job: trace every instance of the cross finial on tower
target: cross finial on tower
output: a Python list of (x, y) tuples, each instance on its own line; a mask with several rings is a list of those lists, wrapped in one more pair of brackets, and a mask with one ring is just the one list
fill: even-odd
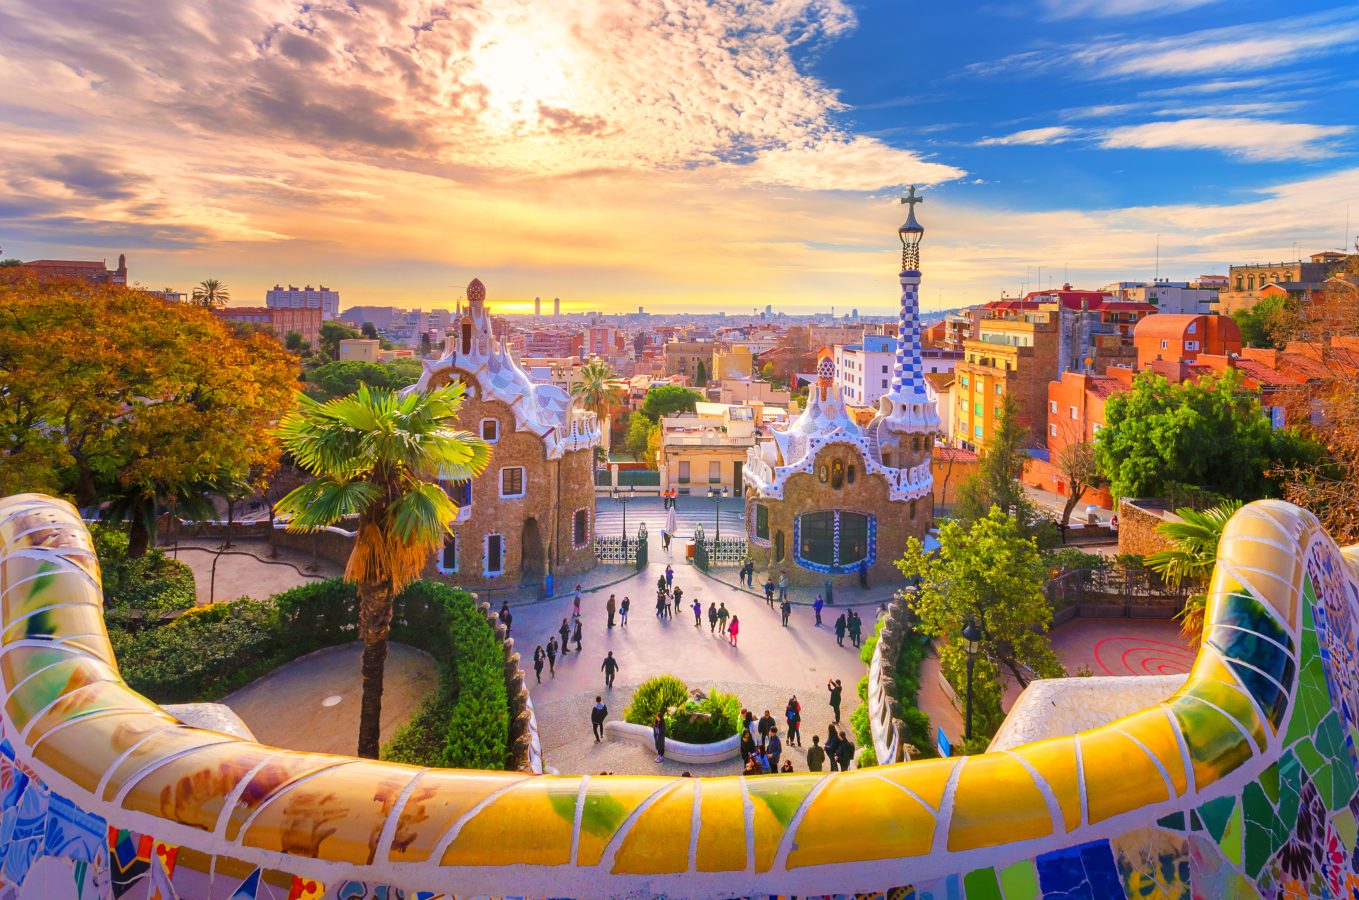
[(909, 186), (908, 193), (905, 197), (900, 198), (900, 203), (910, 205), (912, 212), (916, 203), (923, 202), (924, 198), (917, 195), (917, 186), (913, 184)]

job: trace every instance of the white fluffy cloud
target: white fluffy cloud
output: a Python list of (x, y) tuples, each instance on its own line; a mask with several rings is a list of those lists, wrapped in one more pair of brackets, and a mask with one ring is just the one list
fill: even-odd
[(978, 141), (978, 145), (1045, 145), (1066, 142), (1076, 137), (1079, 133), (1076, 129), (1065, 126), (1051, 126), (1022, 130), (1000, 137), (988, 137)]
[(1350, 132), (1350, 126), (1327, 126), (1243, 118), (1213, 118), (1204, 117), (1147, 123), (1110, 129), (1104, 133), (1101, 143), (1104, 148), (1179, 149), (1215, 149), (1251, 161), (1304, 160), (1320, 159), (1333, 154), (1328, 145), (1329, 140)]

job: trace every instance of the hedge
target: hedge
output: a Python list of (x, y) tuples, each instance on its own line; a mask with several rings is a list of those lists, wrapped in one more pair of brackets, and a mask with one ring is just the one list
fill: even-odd
[[(261, 602), (249, 598), (192, 609), (166, 625), (133, 633), (113, 626), (109, 633), (124, 678), (132, 688), (161, 703), (216, 700), (281, 665), (315, 650), (357, 640), (357, 597), (353, 585), (334, 579), (301, 585)], [(387, 758), (428, 766), (505, 769), (509, 758), (509, 703), (502, 646), (471, 595), (441, 583), (421, 581), (411, 584), (396, 598), (391, 639), (429, 652), (440, 668), (440, 687), (386, 748)]]
[(195, 580), (191, 568), (153, 548), (140, 558), (128, 557), (129, 539), (125, 528), (112, 524), (95, 523), (90, 529), (100, 568), (105, 607), (123, 614), (126, 619), (133, 610), (157, 618), (160, 614), (193, 608), (196, 604)]
[[(908, 627), (901, 641), (894, 671), (897, 699), (902, 708), (902, 720), (905, 726), (906, 741), (919, 751), (916, 759), (936, 756), (932, 726), (927, 714), (918, 708), (919, 670), (925, 655), (928, 638)], [(880, 617), (872, 633), (866, 637), (861, 648), (861, 657), (866, 664), (870, 664), (886, 617)], [(872, 753), (872, 740), (865, 742), (864, 735), (859, 734), (859, 743), (866, 748), (865, 757)], [(867, 676), (859, 684), (860, 697), (866, 702)], [(866, 735), (868, 726), (867, 711), (864, 706), (863, 725)], [(851, 713), (851, 724), (858, 735), (860, 728)], [(862, 761), (862, 765), (876, 764)]]

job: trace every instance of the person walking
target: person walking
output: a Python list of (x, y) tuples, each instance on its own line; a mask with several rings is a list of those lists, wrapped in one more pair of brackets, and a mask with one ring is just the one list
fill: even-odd
[(769, 736), (775, 725), (775, 720), (772, 716), (770, 710), (766, 709), (758, 721), (758, 729), (759, 743), (761, 748), (767, 747)]
[(721, 602), (717, 614), (719, 628), (723, 633), (727, 633), (727, 627), (730, 614), (726, 608), (724, 602)]
[(603, 702), (601, 696), (597, 695), (595, 698), (595, 705), (592, 707), (590, 716), (592, 725), (595, 743), (600, 743), (604, 735), (604, 725), (608, 712), (606, 705)]
[(822, 627), (822, 613), (824, 606), (824, 599), (819, 593), (813, 604), (813, 608), (815, 615), (815, 627)]
[(855, 752), (855, 746), (842, 728), (839, 732), (839, 740), (836, 750), (836, 759), (841, 772), (845, 772), (851, 770)]
[(664, 762), (666, 732), (666, 727), (662, 714), (658, 713), (654, 715), (652, 726), (654, 744), (657, 754), (655, 762)]
[(828, 681), (827, 686), (829, 693), (829, 704), (833, 712), (834, 717), (833, 720), (835, 724), (839, 724), (841, 719), (842, 685), (840, 679), (832, 679)]
[(573, 634), (572, 636), (577, 654), (581, 652), (582, 631), (582, 624), (581, 619), (577, 618), (575, 621)]
[(765, 751), (769, 757), (770, 763), (771, 771), (777, 771), (783, 747), (778, 734), (778, 730), (775, 725), (771, 730)]
[(625, 595), (622, 601), (619, 609), (620, 617), (620, 624), (622, 627), (626, 627), (628, 619), (628, 615), (631, 602), (629, 597)]
[(791, 746), (801, 746), (800, 732), (801, 716), (801, 709), (800, 704), (795, 695), (789, 699), (785, 709), (785, 718), (787, 726), (787, 743)]
[(847, 623), (847, 627), (853, 647), (860, 648), (862, 629), (862, 621), (859, 615), (852, 609), (849, 613), (849, 619)]
[(767, 601), (772, 608), (772, 601), (775, 589), (775, 584), (771, 576), (767, 576), (766, 580), (763, 585), (764, 594)]
[(506, 636), (509, 636), (509, 632), (512, 620), (508, 601), (504, 601), (498, 614), (498, 618), (501, 623), (505, 625), (506, 631)]
[(735, 647), (738, 645), (739, 625), (739, 617), (733, 615), (730, 624), (727, 629), (731, 646)]
[(692, 606), (692, 610), (694, 615), (695, 625), (696, 628), (701, 628), (703, 612), (701, 601), (695, 599)]
[(785, 568), (781, 572), (778, 584), (779, 592), (779, 600), (781, 601), (787, 598), (789, 587), (789, 577)]
[(616, 674), (619, 669), (619, 665), (613, 654), (612, 650), (608, 652), (601, 665), (601, 669), (605, 674), (605, 681), (606, 689), (611, 689), (613, 685)]
[(681, 611), (681, 603), (683, 592), (682, 588), (678, 585), (674, 585), (673, 590), (674, 613), (677, 614)]
[(837, 619), (834, 625), (834, 629), (837, 645), (843, 647), (844, 638), (846, 633), (846, 615), (842, 612)]
[(661, 535), (662, 546), (664, 550), (668, 551), (670, 547), (670, 535), (667, 530), (663, 529), (662, 528)]
[(711, 602), (708, 611), (708, 618), (710, 626), (710, 634), (715, 633), (718, 619), (717, 606), (715, 602)]
[(570, 627), (568, 623), (568, 619), (563, 618), (561, 625), (558, 632), (561, 637), (561, 643), (560, 645), (562, 657), (569, 654), (568, 642), (570, 635)]
[(860, 587), (863, 589), (868, 589), (868, 568), (866, 558), (860, 560), (858, 570)]
[(607, 628), (612, 629), (615, 623), (616, 607), (616, 600), (615, 595), (611, 593), (606, 604), (607, 622)]
[(667, 564), (664, 571), (665, 587), (666, 585), (667, 590), (672, 589), (674, 573), (673, 568), (670, 564)]
[(544, 666), (546, 655), (542, 645), (538, 645), (534, 651), (533, 658), (533, 662), (535, 673), (536, 683), (541, 684), (541, 672)]
[(577, 584), (575, 588), (573, 602), (573, 610), (572, 614), (574, 618), (579, 618), (581, 614), (582, 592), (581, 584)]
[(820, 745), (819, 740), (819, 736), (813, 734), (811, 747), (807, 750), (806, 759), (809, 772), (821, 772), (826, 759), (826, 752)]
[(669, 608), (668, 601), (663, 589), (658, 589), (656, 601), (656, 616), (661, 619), (665, 618)]
[(789, 622), (792, 606), (791, 601), (785, 598), (780, 605), (782, 624), (785, 628), (789, 626)]
[(555, 636), (550, 638), (546, 647), (546, 652), (550, 674), (551, 678), (555, 679), (555, 664), (558, 653), (558, 645)]
[(828, 726), (827, 736), (824, 750), (828, 763), (829, 771), (838, 771), (838, 761), (836, 753), (840, 740), (838, 729), (833, 724)]

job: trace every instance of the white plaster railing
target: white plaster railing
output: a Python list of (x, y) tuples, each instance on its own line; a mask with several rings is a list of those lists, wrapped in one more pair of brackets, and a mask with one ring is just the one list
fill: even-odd
[(904, 725), (896, 715), (901, 705), (895, 678), (895, 668), (902, 641), (907, 635), (905, 625), (907, 610), (901, 598), (894, 598), (889, 605), (888, 618), (879, 634), (869, 666), (867, 695), (868, 719), (876, 757), (879, 765), (905, 761), (911, 759), (904, 738)]
[[(711, 764), (736, 758), (739, 754), (740, 732), (722, 741), (709, 744), (695, 744), (678, 741), (667, 737), (665, 744), (665, 756), (668, 760), (692, 764)], [(627, 741), (651, 748), (655, 747), (651, 726), (634, 724), (621, 721), (607, 721), (605, 725), (605, 735), (609, 738)]]

